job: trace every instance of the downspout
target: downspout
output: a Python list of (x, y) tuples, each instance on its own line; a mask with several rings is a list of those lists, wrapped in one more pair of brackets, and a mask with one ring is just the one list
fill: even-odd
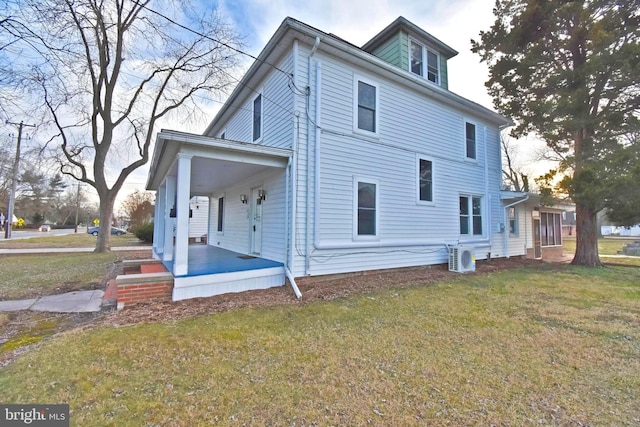
[(310, 204), (309, 198), (310, 190), (310, 180), (311, 176), (310, 171), (310, 156), (311, 152), (310, 148), (311, 140), (311, 120), (308, 109), (311, 93), (311, 65), (312, 59), (320, 43), (320, 38), (316, 37), (315, 41), (308, 58), (307, 81), (306, 108), (307, 124), (306, 169), (306, 191), (305, 212), (306, 216), (305, 227), (305, 275), (310, 275), (310, 240), (309, 238), (310, 222), (309, 208)]
[(488, 227), (487, 227), (489, 250), (488, 258), (490, 258), (490, 254), (492, 249), (492, 239), (493, 235), (492, 220), (492, 199), (491, 195), (489, 191), (489, 169), (488, 165), (487, 134), (487, 129), (486, 125), (483, 125), (483, 131), (484, 135), (483, 139), (484, 151), (484, 162), (485, 184), (485, 189), (487, 212), (487, 221)]
[[(528, 193), (524, 198), (503, 207), (503, 221), (504, 227), (503, 234), (504, 232), (503, 239), (504, 243), (503, 243), (505, 251), (506, 258), (510, 258), (508, 247), (508, 242), (507, 219), (507, 209), (521, 203), (525, 202), (530, 198)], [(525, 254), (526, 256), (526, 242), (527, 238), (525, 233)], [(525, 224), (526, 222), (526, 209), (525, 211)], [(526, 234), (526, 226), (525, 228), (525, 232)]]
[(289, 193), (290, 189), (290, 181), (292, 162), (292, 157), (289, 157), (286, 169), (285, 170), (285, 209), (286, 213), (285, 240), (286, 244), (285, 245), (285, 273), (290, 283), (297, 298), (301, 299), (302, 295), (294, 279), (289, 266), (290, 258), (289, 254), (293, 252), (293, 249), (290, 245), (291, 241), (290, 237), (289, 214), (291, 206)]

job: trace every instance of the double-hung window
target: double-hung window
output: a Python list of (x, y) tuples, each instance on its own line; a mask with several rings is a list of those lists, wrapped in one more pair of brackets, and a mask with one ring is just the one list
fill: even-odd
[(465, 122), (465, 147), (466, 157), (469, 159), (477, 159), (476, 148), (476, 125), (469, 122)]
[(355, 80), (355, 91), (354, 96), (355, 102), (354, 109), (355, 121), (354, 126), (356, 130), (374, 133), (378, 133), (378, 112), (379, 98), (378, 87), (374, 82), (356, 77)]
[(439, 65), (439, 55), (421, 44), (411, 39), (410, 44), (410, 71), (415, 74), (419, 75), (436, 84), (440, 84)]
[(460, 222), (460, 234), (469, 236), (473, 235), (475, 236), (483, 234), (482, 203), (482, 198), (477, 196), (459, 196)]
[(378, 186), (376, 182), (372, 181), (366, 181), (355, 178), (354, 183), (355, 200), (354, 207), (354, 238), (374, 238), (378, 236)]
[(417, 170), (418, 202), (433, 202), (434, 198), (433, 193), (433, 161), (420, 157), (417, 157)]
[(262, 116), (263, 118), (262, 111), (262, 96), (260, 93), (253, 101), (252, 117), (253, 129), (253, 140), (254, 142), (260, 139), (262, 135), (262, 127), (263, 123)]

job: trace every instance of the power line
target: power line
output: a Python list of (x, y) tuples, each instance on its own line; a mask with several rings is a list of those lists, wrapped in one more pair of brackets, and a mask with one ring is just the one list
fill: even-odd
[(161, 17), (171, 23), (183, 29), (199, 36), (215, 42), (224, 46), (229, 49), (241, 54), (249, 57), (271, 67), (276, 70), (282, 73), (289, 78), (292, 78), (291, 74), (270, 63), (260, 59), (257, 57), (223, 42), (212, 37), (199, 32), (181, 24), (176, 21), (157, 11), (145, 5), (136, 2), (139, 6)]

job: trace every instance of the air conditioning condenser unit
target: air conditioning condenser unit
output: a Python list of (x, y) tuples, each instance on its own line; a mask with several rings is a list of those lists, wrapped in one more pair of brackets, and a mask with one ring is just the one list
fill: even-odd
[(475, 253), (474, 249), (470, 247), (455, 246), (449, 248), (449, 271), (456, 272), (470, 272), (475, 271), (475, 266), (476, 262), (475, 257)]

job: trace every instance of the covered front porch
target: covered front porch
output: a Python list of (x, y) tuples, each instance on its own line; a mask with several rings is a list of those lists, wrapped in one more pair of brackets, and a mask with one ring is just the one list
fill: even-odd
[[(285, 272), (283, 263), (240, 253), (208, 245), (192, 244), (188, 246), (188, 258), (187, 273), (180, 275), (174, 275), (173, 301), (177, 300), (257, 289), (265, 289), (271, 287), (284, 285), (285, 279)], [(174, 261), (162, 261), (168, 271), (174, 271)]]
[[(287, 271), (287, 242), (290, 236), (288, 227), (281, 227), (288, 220), (290, 209), (288, 191), (291, 150), (164, 130), (158, 135), (146, 189), (156, 190), (156, 202), (153, 253), (174, 276), (173, 301), (284, 285)], [(192, 196), (205, 196), (209, 198), (207, 245), (190, 245), (188, 240), (190, 222), (189, 201)]]

